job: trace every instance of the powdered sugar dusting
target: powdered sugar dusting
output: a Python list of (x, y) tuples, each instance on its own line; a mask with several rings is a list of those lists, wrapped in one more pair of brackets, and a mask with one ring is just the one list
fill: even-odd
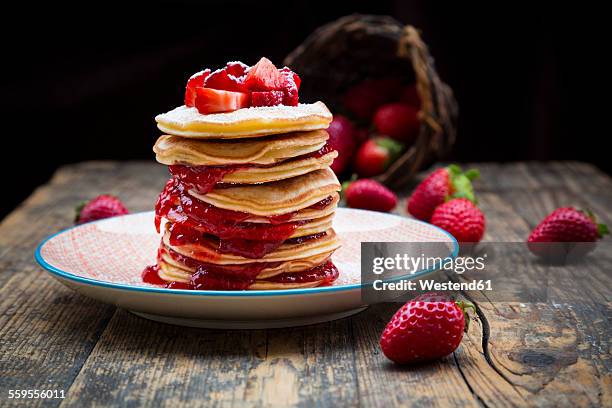
[(228, 124), (249, 121), (260, 121), (264, 123), (279, 120), (293, 121), (315, 116), (331, 121), (332, 115), (323, 102), (318, 102), (311, 104), (300, 104), (297, 106), (287, 106), (283, 105), (245, 108), (230, 112), (201, 115), (195, 107), (180, 106), (164, 114), (157, 115), (155, 119), (159, 124), (164, 124), (177, 126), (182, 128), (194, 123)]

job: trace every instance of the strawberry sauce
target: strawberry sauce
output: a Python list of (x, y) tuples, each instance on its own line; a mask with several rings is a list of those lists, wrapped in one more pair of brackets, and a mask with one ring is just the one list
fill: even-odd
[[(189, 283), (163, 281), (158, 275), (159, 266), (148, 266), (143, 273), (143, 281), (173, 289), (202, 290), (246, 290), (254, 283), (257, 277), (264, 269), (278, 267), (281, 262), (271, 262), (253, 263), (241, 265), (218, 265), (200, 262), (192, 258), (187, 257), (168, 248), (163, 248), (159, 254), (167, 254), (173, 259), (189, 268), (196, 270)], [(305, 271), (284, 273), (265, 279), (265, 281), (284, 284), (295, 283), (319, 282), (323, 285), (328, 285), (338, 278), (338, 271), (331, 261), (327, 261), (326, 263)]]
[[(289, 238), (299, 226), (306, 221), (289, 221), (295, 216), (295, 212), (267, 218), (271, 223), (255, 223), (245, 222), (251, 215), (247, 213), (221, 209), (201, 201), (191, 196), (186, 192), (183, 183), (174, 177), (168, 181), (156, 204), (156, 227), (159, 231), (161, 218), (165, 217), (173, 222), (169, 227), (170, 235), (170, 245), (177, 246), (191, 244), (199, 244), (206, 233), (220, 238), (219, 251), (223, 253), (230, 253), (250, 258), (260, 258), (273, 251)], [(331, 196), (309, 207), (313, 209), (322, 209), (329, 205), (334, 200)]]
[(319, 158), (333, 151), (335, 151), (327, 143), (321, 148), (314, 152), (291, 158), (281, 162), (266, 165), (256, 164), (232, 164), (221, 166), (203, 166), (169, 165), (169, 172), (186, 186), (197, 191), (202, 194), (208, 193), (219, 183), (221, 183), (224, 177), (240, 169), (255, 168), (268, 168), (276, 166), (282, 163), (291, 162), (309, 158)]

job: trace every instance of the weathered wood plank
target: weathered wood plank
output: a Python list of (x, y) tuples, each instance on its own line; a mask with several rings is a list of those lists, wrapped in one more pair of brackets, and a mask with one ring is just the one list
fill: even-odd
[[(138, 163), (127, 165), (99, 162), (66, 167), (59, 171), (47, 185), (40, 188), (14, 212), (5, 218), (0, 225), (0, 397), (4, 404), (9, 389), (47, 389), (68, 390), (114, 313), (115, 308), (80, 296), (66, 288), (41, 270), (33, 260), (34, 247), (46, 236), (72, 225), (75, 205), (102, 192), (117, 194), (126, 200), (129, 207), (135, 210), (150, 208), (160, 184), (162, 172), (156, 177), (150, 177), (160, 170), (148, 164)], [(56, 405), (62, 401), (30, 400), (32, 404)]]
[[(491, 406), (532, 404), (542, 406), (605, 406), (610, 400), (612, 393), (612, 378), (609, 354), (611, 291), (609, 269), (592, 261), (576, 268), (554, 268), (547, 270), (534, 258), (530, 266), (552, 274), (566, 275), (580, 272), (581, 279), (571, 276), (555, 276), (555, 286), (551, 286), (550, 296), (556, 300), (548, 303), (482, 302), (478, 304), (486, 319), (473, 327), (463, 343), (465, 354), (455, 353), (468, 382), (482, 401)], [(504, 203), (504, 213), (497, 213), (489, 227), (489, 236), (503, 236), (502, 220), (511, 220), (519, 242), (524, 242), (532, 228), (546, 215), (558, 206), (571, 205), (588, 206), (592, 204), (582, 191), (576, 191), (576, 184), (560, 164), (550, 167), (531, 164), (522, 169), (524, 179), (529, 187), (524, 189), (498, 190), (495, 195), (481, 194), (481, 206), (490, 219), (491, 198)], [(480, 342), (486, 334), (482, 323), (489, 325), (488, 341)], [(498, 172), (508, 173), (508, 166), (496, 166)], [(476, 353), (489, 355), (489, 359), (478, 359)], [(600, 179), (598, 183), (603, 184), (605, 180)], [(602, 284), (607, 287), (602, 292)]]
[[(33, 246), (45, 236), (71, 224), (73, 204), (105, 191), (119, 195), (133, 212), (150, 209), (167, 176), (164, 167), (146, 163), (84, 163), (62, 169), (47, 186), (40, 189), (16, 211), (0, 224), (0, 373), (0, 393), (10, 388), (65, 388), (68, 396), (63, 405), (185, 405), (197, 403), (215, 406), (259, 406), (269, 404), (288, 406), (427, 405), (489, 406), (536, 405), (612, 405), (610, 347), (610, 312), (609, 292), (601, 289), (601, 269), (588, 264), (582, 288), (599, 294), (583, 303), (579, 291), (555, 293), (560, 301), (554, 304), (479, 303), (484, 320), (475, 322), (457, 352), (442, 361), (409, 368), (400, 368), (388, 363), (378, 349), (378, 336), (398, 304), (376, 305), (354, 318), (301, 328), (260, 331), (218, 331), (180, 328), (150, 322), (83, 298), (57, 284), (32, 263)], [(524, 163), (503, 165), (488, 163), (477, 165), (484, 175), (477, 185), (483, 210), (488, 218), (486, 241), (524, 241), (530, 230), (543, 216), (561, 204), (588, 206), (610, 222), (610, 179), (582, 163)], [(405, 214), (405, 195), (395, 212)]]

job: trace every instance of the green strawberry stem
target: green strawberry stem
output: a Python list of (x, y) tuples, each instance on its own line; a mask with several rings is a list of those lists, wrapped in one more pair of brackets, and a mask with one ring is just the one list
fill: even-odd
[(607, 225), (602, 223), (598, 223), (596, 217), (592, 211), (588, 209), (584, 210), (579, 210), (577, 211), (581, 211), (589, 217), (596, 226), (598, 232), (599, 238), (601, 238), (605, 235), (609, 234), (610, 233), (609, 229)]
[(473, 313), (478, 313), (474, 304), (465, 300), (460, 300), (455, 302), (457, 305), (462, 311), (464, 315), (465, 323), (465, 327), (464, 332), (468, 332), (469, 325), (470, 321), (470, 316), (468, 312), (468, 309), (472, 309)]
[(477, 204), (477, 200), (473, 188), (472, 181), (480, 176), (480, 172), (476, 169), (471, 169), (465, 172), (462, 171), (461, 167), (455, 164), (447, 166), (451, 187), (452, 185), (452, 194), (446, 199), (449, 200), (455, 198), (465, 198), (471, 201), (475, 204)]
[(386, 150), (387, 150), (389, 156), (384, 165), (385, 169), (397, 159), (401, 154), (404, 149), (404, 145), (390, 138), (383, 137), (375, 139), (376, 145)]

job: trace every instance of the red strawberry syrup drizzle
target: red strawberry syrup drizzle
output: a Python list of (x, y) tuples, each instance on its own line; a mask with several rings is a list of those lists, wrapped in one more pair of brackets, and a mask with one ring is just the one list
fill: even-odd
[[(169, 228), (171, 245), (178, 246), (190, 244), (199, 244), (206, 233), (219, 237), (218, 253), (230, 253), (257, 260), (276, 249), (285, 242), (289, 244), (298, 244), (324, 236), (325, 232), (304, 237), (289, 239), (295, 229), (307, 221), (291, 221), (298, 211), (266, 218), (270, 223), (257, 223), (245, 222), (252, 214), (222, 209), (203, 202), (189, 195), (186, 190), (193, 188), (202, 193), (208, 192), (214, 188), (222, 188), (226, 186), (219, 183), (225, 175), (244, 167), (268, 167), (265, 165), (193, 166), (176, 165), (169, 168), (172, 175), (158, 199), (155, 208), (155, 225), (159, 233), (162, 216), (173, 221)], [(144, 282), (176, 289), (208, 289), (245, 290), (252, 284), (256, 277), (269, 263), (252, 263), (240, 268), (241, 277), (227, 276), (227, 267), (219, 269), (218, 265), (201, 263), (191, 267), (197, 270), (189, 284), (178, 282), (164, 282), (158, 275), (160, 269), (157, 265), (147, 267), (143, 272), (142, 277)], [(325, 285), (337, 278), (337, 271), (331, 262), (327, 262), (332, 266), (321, 268), (324, 264), (300, 277), (296, 274), (289, 273), (278, 275), (274, 283), (305, 282), (322, 280)], [(291, 161), (311, 157), (320, 157), (333, 151), (327, 144), (318, 151), (287, 160)], [(322, 210), (333, 202), (333, 197), (329, 196), (307, 208), (314, 210)], [(186, 264), (188, 257), (180, 261)]]
[[(157, 255), (159, 260), (163, 254), (168, 255), (177, 262), (196, 270), (192, 276), (189, 283), (164, 281), (158, 276), (159, 266), (155, 265), (146, 268), (142, 276), (144, 282), (156, 285), (162, 285), (166, 288), (196, 290), (246, 290), (255, 282), (256, 278), (264, 269), (278, 267), (281, 262), (266, 262), (227, 266), (204, 263), (183, 255), (169, 248), (162, 248)], [(309, 270), (297, 272), (288, 272), (264, 279), (269, 282), (280, 283), (297, 283), (320, 282), (320, 286), (329, 285), (338, 278), (338, 271), (331, 261), (327, 262)]]
[[(222, 166), (198, 166), (176, 165), (170, 165), (169, 170), (171, 174), (189, 188), (191, 188), (202, 194), (210, 192), (225, 176), (234, 172), (240, 169), (251, 168), (267, 168), (279, 165), (279, 163), (267, 164), (269, 165), (255, 164), (233, 164)], [(319, 158), (335, 150), (326, 143), (323, 147), (316, 151), (288, 159), (280, 163), (285, 163), (310, 158)]]

